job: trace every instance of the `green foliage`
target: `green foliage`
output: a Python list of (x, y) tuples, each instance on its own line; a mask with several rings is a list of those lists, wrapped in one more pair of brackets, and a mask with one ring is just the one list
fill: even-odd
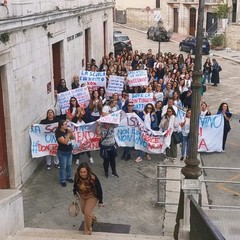
[(211, 45), (214, 46), (223, 46), (224, 44), (224, 35), (222, 34), (218, 34), (220, 35), (214, 35), (211, 40)]
[(217, 18), (220, 19), (227, 18), (228, 16), (228, 14), (229, 8), (227, 3), (219, 3), (216, 8), (215, 11)]
[(5, 43), (9, 41), (10, 37), (8, 33), (4, 33), (0, 35), (0, 41), (3, 43)]

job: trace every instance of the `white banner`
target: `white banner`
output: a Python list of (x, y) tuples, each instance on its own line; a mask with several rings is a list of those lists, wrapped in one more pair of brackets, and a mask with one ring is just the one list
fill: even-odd
[(129, 101), (132, 102), (133, 102), (134, 106), (134, 110), (139, 111), (143, 111), (144, 108), (147, 103), (152, 103), (154, 106), (154, 102), (153, 93), (132, 93), (134, 94), (129, 94)]
[[(162, 133), (159, 131), (154, 131), (146, 127), (143, 121), (139, 118), (137, 114), (133, 113), (122, 114), (120, 110), (106, 117), (98, 119), (98, 121), (111, 123), (120, 125), (114, 130), (115, 134), (115, 139), (118, 145), (122, 147), (134, 147), (134, 148), (148, 153), (155, 154), (164, 153), (165, 150), (170, 144), (174, 118), (171, 118), (168, 130)], [(199, 118), (199, 129), (198, 152), (222, 152), (223, 131), (224, 123), (223, 115), (219, 114), (220, 115), (213, 115)], [(56, 155), (57, 149), (57, 143), (55, 137), (55, 131), (57, 127), (57, 123), (53, 124), (45, 125), (38, 124), (34, 124), (29, 131), (31, 139), (31, 150), (33, 158), (49, 155)], [(96, 122), (83, 125), (78, 125), (68, 121), (69, 128), (70, 126), (74, 132), (75, 138), (72, 142), (73, 146), (73, 154), (80, 152), (96, 150), (99, 148), (99, 136), (95, 135), (96, 127)]]
[(198, 147), (198, 151), (201, 152), (222, 152), (223, 134), (224, 124), (224, 120), (222, 114), (217, 114), (219, 115), (213, 115), (202, 117), (199, 118), (199, 132)]
[(147, 71), (145, 70), (136, 70), (134, 71), (129, 71), (128, 74), (128, 78), (127, 76), (128, 83), (130, 87), (137, 86), (147, 86), (148, 84), (148, 78)]
[[(29, 132), (31, 140), (31, 149), (32, 157), (35, 158), (41, 157), (49, 155), (56, 155), (58, 146), (55, 136), (55, 131), (57, 127), (58, 123), (51, 124), (35, 124), (30, 128)], [(68, 121), (68, 126), (72, 129), (76, 140), (72, 140), (73, 150), (73, 154), (76, 154), (80, 152), (90, 151), (99, 149), (99, 141), (100, 137), (95, 134), (96, 130), (96, 122), (82, 125), (78, 125)]]
[(84, 71), (80, 71), (80, 85), (84, 83), (85, 84), (89, 87), (97, 88), (98, 87), (104, 87), (106, 90), (106, 72), (98, 72), (86, 71), (82, 70)]
[(119, 93), (117, 94), (121, 95), (123, 90), (124, 84), (124, 77), (112, 75), (110, 75), (108, 85), (107, 90), (106, 92), (107, 96), (111, 96), (115, 93)]
[(70, 107), (70, 99), (71, 97), (75, 97), (80, 105), (82, 105), (84, 108), (88, 106), (90, 98), (89, 92), (87, 86), (83, 87), (80, 87), (66, 92), (60, 93), (57, 96), (57, 100), (60, 105), (61, 110), (64, 115)]

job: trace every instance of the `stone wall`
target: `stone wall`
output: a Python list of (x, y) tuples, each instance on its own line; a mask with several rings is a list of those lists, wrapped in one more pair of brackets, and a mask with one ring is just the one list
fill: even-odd
[(240, 33), (239, 31), (240, 25), (239, 23), (237, 24), (232, 24), (227, 26), (226, 31), (226, 47), (228, 47), (234, 50), (235, 50), (239, 51), (240, 49)]
[[(103, 9), (95, 6), (94, 10), (90, 9), (82, 9), (34, 15), (30, 17), (8, 19), (4, 20), (0, 23), (0, 29), (9, 34), (10, 39), (5, 43), (0, 43), (0, 70), (2, 87), (6, 134), (8, 162), (10, 179), (10, 187), (15, 188), (26, 182), (41, 161), (41, 159), (31, 159), (31, 144), (29, 136), (29, 129), (32, 124), (37, 123), (46, 116), (47, 109), (52, 108), (55, 102), (54, 97), (53, 64), (52, 53), (52, 45), (61, 41), (61, 77), (65, 79), (67, 83), (67, 87), (71, 90), (71, 81), (74, 74), (79, 74), (79, 71), (85, 68), (81, 61), (85, 58), (85, 29), (90, 28), (90, 42), (89, 46), (90, 58), (96, 59), (98, 66), (104, 54), (103, 32), (103, 22), (107, 21), (107, 35), (106, 40), (107, 44), (106, 48), (108, 52), (113, 50), (113, 41), (112, 37), (113, 25), (112, 21), (113, 17), (112, 10), (112, 6), (107, 6)], [(52, 91), (47, 94), (47, 84), (50, 82), (52, 86)], [(84, 14), (79, 15), (79, 11), (84, 11)]]
[(154, 10), (146, 11), (145, 9), (137, 8), (127, 8), (126, 10), (127, 20), (127, 24), (132, 27), (142, 30), (146, 30), (151, 26), (157, 26), (157, 22), (154, 21)]

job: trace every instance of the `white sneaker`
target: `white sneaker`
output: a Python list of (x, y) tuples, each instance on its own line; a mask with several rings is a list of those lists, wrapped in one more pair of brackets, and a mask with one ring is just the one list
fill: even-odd
[(169, 158), (166, 157), (163, 161), (165, 163), (169, 161)]
[(94, 161), (92, 157), (90, 157), (89, 160), (90, 163), (93, 164), (94, 164)]
[(176, 164), (177, 162), (176, 158), (173, 158), (172, 161), (173, 164)]
[(79, 165), (79, 159), (76, 160), (76, 165)]

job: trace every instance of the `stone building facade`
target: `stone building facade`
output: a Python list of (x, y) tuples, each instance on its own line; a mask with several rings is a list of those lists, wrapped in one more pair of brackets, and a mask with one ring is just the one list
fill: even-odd
[(113, 50), (112, 32), (113, 28), (113, 10), (115, 2), (111, 0), (106, 0), (102, 2), (95, 0), (30, 0), (26, 1), (12, 0), (2, 0), (0, 7), (0, 120), (0, 188), (17, 188), (28, 179), (39, 164), (41, 159), (31, 159), (31, 145), (29, 135), (29, 129), (32, 124), (37, 123), (46, 116), (47, 109), (52, 108), (55, 102), (54, 93), (54, 88), (62, 77), (67, 81), (67, 88), (71, 89), (71, 80), (74, 74), (78, 74), (80, 70), (84, 69), (88, 61), (93, 58), (99, 63), (103, 55)]
[[(198, 14), (198, 0), (163, 0), (160, 2), (154, 0), (150, 1), (134, 0), (130, 2), (126, 0), (116, 0), (116, 10), (122, 10), (126, 11), (126, 21), (130, 26), (144, 30), (146, 30), (150, 26), (157, 26), (154, 16), (156, 13), (160, 11), (164, 27), (182, 35), (196, 35), (196, 31)], [(205, 34), (209, 36), (217, 32), (220, 33), (225, 33), (225, 45), (239, 51), (240, 45), (239, 41), (240, 37), (239, 27), (240, 21), (240, 0), (225, 0), (224, 2), (228, 4), (229, 8), (229, 12), (227, 21), (217, 19), (215, 14), (215, 10), (220, 1), (218, 0), (205, 0), (204, 19), (204, 24)], [(149, 9), (147, 12), (147, 5)]]

